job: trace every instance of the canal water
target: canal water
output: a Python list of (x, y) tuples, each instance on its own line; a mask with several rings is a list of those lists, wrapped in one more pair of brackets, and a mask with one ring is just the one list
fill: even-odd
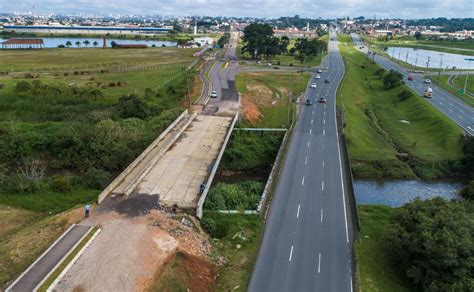
[[(83, 42), (87, 40), (91, 43), (87, 46), (90, 48), (94, 48), (93, 42), (97, 40), (98, 46), (96, 47), (102, 47), (103, 43), (103, 39), (95, 37), (88, 38), (60, 37), (56, 38), (48, 37), (42, 37), (46, 48), (56, 48), (60, 45), (66, 45), (67, 41), (70, 41), (72, 44), (71, 48), (77, 48), (79, 47), (75, 44), (78, 40), (80, 43), (80, 48), (85, 48), (86, 46)], [(145, 44), (149, 47), (154, 45), (157, 47), (168, 46), (176, 46), (177, 44), (176, 42), (166, 41), (149, 40), (141, 39), (126, 39), (106, 38), (107, 47), (111, 47), (112, 40), (113, 41), (118, 44)], [(7, 39), (1, 38), (0, 37), (0, 42), (1, 42)]]
[(389, 47), (386, 52), (389, 55), (394, 58), (408, 63), (412, 65), (416, 65), (418, 67), (442, 69), (474, 69), (474, 61), (469, 66), (469, 61), (465, 60), (467, 58), (474, 58), (474, 56), (447, 53), (435, 51), (421, 49), (400, 47)]
[(354, 180), (354, 186), (357, 205), (387, 205), (393, 207), (398, 207), (413, 200), (417, 197), (424, 200), (436, 197), (441, 197), (447, 199), (447, 200), (459, 198), (458, 193), (463, 186), (462, 182), (448, 181), (432, 181), (406, 180), (392, 180), (383, 182), (370, 180)]

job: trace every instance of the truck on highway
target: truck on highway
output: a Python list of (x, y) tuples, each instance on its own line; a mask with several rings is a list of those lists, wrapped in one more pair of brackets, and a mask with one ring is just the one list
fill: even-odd
[(423, 96), (427, 98), (432, 98), (433, 92), (432, 88), (428, 87), (424, 92)]

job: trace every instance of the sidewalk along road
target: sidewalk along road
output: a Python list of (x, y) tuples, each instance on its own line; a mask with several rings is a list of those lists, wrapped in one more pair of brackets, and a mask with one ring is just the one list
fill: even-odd
[[(386, 70), (395, 70), (400, 72), (404, 75), (405, 83), (419, 95), (423, 96), (425, 90), (429, 87), (433, 89), (433, 97), (424, 99), (461, 127), (470, 136), (474, 135), (474, 109), (460, 100), (454, 95), (446, 91), (440, 87), (432, 83), (428, 84), (424, 83), (424, 77), (417, 75), (413, 75), (414, 79), (413, 81), (406, 80), (410, 74), (407, 68), (404, 67), (389, 59), (376, 54), (375, 56), (369, 55), (375, 59), (373, 60)], [(368, 48), (364, 45), (361, 49), (360, 47), (364, 44), (363, 41), (358, 34), (352, 33), (351, 36), (354, 43), (359, 51), (365, 54), (368, 54)]]
[(75, 224), (69, 229), (44, 253), (9, 287), (6, 290), (6, 292), (17, 292), (33, 291), (34, 289), (63, 258), (78, 242), (91, 228), (90, 226), (80, 225)]
[[(312, 105), (303, 105), (292, 136), (281, 174), (271, 204), (263, 238), (248, 288), (250, 292), (269, 291), (353, 291), (353, 280), (352, 245), (353, 241), (351, 212), (342, 174), (341, 158), (336, 121), (335, 101), (337, 88), (344, 74), (344, 65), (338, 49), (335, 32), (331, 32), (330, 37), (328, 55), (323, 65), (328, 65), (328, 70), (320, 74), (321, 80), (311, 79), (309, 83), (317, 82), (317, 87), (306, 89), (304, 100), (311, 99)], [(318, 103), (320, 98), (325, 98), (325, 103)], [(331, 83), (323, 83), (326, 78)]]

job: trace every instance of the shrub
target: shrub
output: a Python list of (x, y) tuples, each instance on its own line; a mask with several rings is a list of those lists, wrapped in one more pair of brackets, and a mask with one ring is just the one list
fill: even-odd
[(123, 118), (131, 118), (133, 117), (143, 119), (148, 116), (149, 112), (149, 108), (147, 106), (138, 96), (134, 94), (125, 95), (120, 98), (116, 108), (120, 117)]
[(26, 81), (21, 81), (16, 84), (16, 89), (18, 92), (22, 92), (29, 91), (31, 88), (31, 84)]
[(468, 200), (474, 200), (474, 180), (473, 180), (468, 184), (461, 190), (460, 195), (461, 196), (465, 199)]
[(216, 238), (217, 238), (217, 225), (213, 218), (204, 217), (203, 219), (202, 217), (201, 224), (202, 227), (211, 237)]
[(381, 79), (386, 72), (386, 70), (382, 68), (378, 69), (377, 69), (375, 73), (375, 75), (379, 77)]
[(412, 97), (413, 95), (413, 93), (411, 91), (403, 89), (405, 90), (401, 91), (398, 95), (399, 101), (403, 101), (408, 99)]
[(260, 199), (260, 196), (263, 190), (264, 185), (262, 183), (254, 181), (247, 181), (239, 184), (220, 183), (212, 187), (208, 195), (205, 205), (205, 209), (210, 210), (244, 210), (248, 209), (252, 210), (256, 209)]
[(12, 175), (4, 178), (2, 187), (5, 191), (18, 194), (33, 193), (45, 188), (47, 187), (44, 182), (40, 180), (33, 179), (20, 175)]
[(65, 176), (61, 175), (55, 175), (51, 177), (51, 185), (53, 189), (54, 190), (59, 192), (63, 192), (63, 193), (71, 191), (71, 186), (69, 178)]
[(403, 84), (403, 76), (400, 72), (392, 70), (390, 70), (390, 72), (383, 77), (384, 88), (389, 89), (395, 88)]

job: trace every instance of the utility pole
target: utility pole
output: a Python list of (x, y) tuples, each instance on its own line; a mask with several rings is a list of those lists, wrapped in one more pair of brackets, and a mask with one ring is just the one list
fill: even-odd
[[(466, 75), (464, 88), (463, 92), (465, 95), (467, 88), (467, 84), (469, 72), (466, 72)], [(466, 58), (463, 60), (467, 60), (468, 62), (468, 71), (470, 68), (470, 62), (473, 61), (474, 61), (474, 58)]]
[(288, 98), (287, 109), (287, 126), (289, 129), (290, 125), (290, 110), (292, 94), (291, 88), (289, 88)]
[(414, 68), (415, 72), (417, 68), (418, 56), (418, 52), (416, 55), (415, 66), (415, 70)]
[(401, 46), (399, 49), (398, 60), (399, 64), (401, 60)]
[(408, 60), (407, 62), (409, 54), (408, 50), (407, 49), (406, 58), (405, 62), (408, 63)]
[(443, 57), (444, 54), (440, 53), (439, 56), (440, 54), (440, 68), (439, 75), (441, 75), (442, 65), (443, 65), (442, 61)]
[(429, 68), (430, 58), (432, 57), (428, 56), (428, 59), (426, 64), (427, 66), (427, 68)]

